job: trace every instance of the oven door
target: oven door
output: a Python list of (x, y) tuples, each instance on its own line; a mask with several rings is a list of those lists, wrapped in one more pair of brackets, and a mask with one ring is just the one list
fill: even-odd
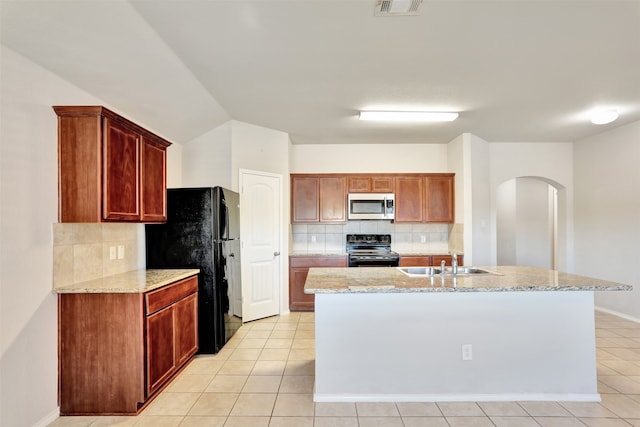
[(363, 256), (361, 255), (355, 256), (349, 255), (349, 267), (395, 267), (399, 266), (399, 258), (394, 257), (382, 256)]

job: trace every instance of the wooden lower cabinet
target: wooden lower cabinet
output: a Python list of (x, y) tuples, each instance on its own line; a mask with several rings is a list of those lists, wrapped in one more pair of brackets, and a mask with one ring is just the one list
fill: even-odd
[[(444, 260), (446, 266), (451, 266), (452, 264), (452, 256), (450, 255), (434, 255), (430, 258), (432, 258), (432, 265), (435, 266), (439, 266), (441, 265), (441, 261)], [(457, 255), (458, 265), (460, 266), (464, 265), (464, 259), (462, 255)]]
[[(197, 294), (193, 294), (151, 315), (146, 317), (147, 333), (147, 388), (149, 396), (154, 393), (174, 374), (176, 370), (190, 358), (197, 351), (197, 328), (195, 328), (195, 322), (197, 310)], [(166, 337), (174, 337), (173, 341)]]
[(409, 267), (418, 266), (432, 266), (431, 260), (431, 256), (401, 256), (399, 260), (399, 266)]
[(61, 415), (80, 415), (137, 414), (190, 359), (197, 350), (197, 275), (146, 293), (62, 293), (58, 295), (59, 383), (59, 402)]
[(290, 311), (314, 311), (314, 294), (304, 294), (304, 285), (310, 268), (315, 267), (348, 267), (347, 256), (307, 256), (303, 257), (293, 256), (289, 256), (289, 307)]
[[(448, 266), (451, 266), (452, 260), (452, 255), (423, 255), (421, 256), (401, 256), (399, 261), (399, 265), (408, 267), (415, 266), (440, 266), (442, 260), (445, 260), (445, 264)], [(463, 266), (463, 256), (458, 254), (458, 265)]]

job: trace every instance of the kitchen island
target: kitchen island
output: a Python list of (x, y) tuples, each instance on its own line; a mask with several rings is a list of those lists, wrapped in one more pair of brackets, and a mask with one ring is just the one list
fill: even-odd
[(595, 348), (594, 291), (630, 291), (632, 286), (538, 268), (516, 267), (483, 267), (488, 273), (464, 275), (408, 275), (395, 268), (310, 268), (304, 292), (315, 294), (316, 355), (314, 400), (320, 402), (518, 401), (531, 400), (598, 401)]

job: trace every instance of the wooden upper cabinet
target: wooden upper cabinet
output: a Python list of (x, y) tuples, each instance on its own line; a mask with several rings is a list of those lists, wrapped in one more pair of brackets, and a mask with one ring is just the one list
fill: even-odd
[(454, 202), (454, 174), (443, 174), (441, 175), (430, 175), (425, 178), (425, 222), (453, 223), (455, 219)]
[(400, 175), (395, 177), (395, 222), (424, 222), (424, 177), (420, 175), (415, 175), (408, 176)]
[(53, 106), (58, 118), (59, 202), (59, 222), (100, 222), (107, 221), (166, 222), (166, 150), (171, 143), (101, 106)]
[(394, 193), (394, 176), (384, 175), (350, 175), (348, 178), (348, 193)]
[(342, 176), (337, 176), (333, 177), (323, 177), (319, 178), (319, 200), (320, 222), (347, 222), (346, 201), (347, 197), (346, 184), (346, 177)]
[(346, 211), (347, 180), (345, 175), (291, 175), (291, 219), (293, 223), (330, 222), (346, 222), (347, 218)]
[(148, 140), (143, 138), (141, 149), (141, 217), (143, 222), (161, 222), (166, 221), (166, 198), (167, 194), (166, 189), (166, 148)]
[(347, 193), (395, 193), (395, 223), (420, 223), (428, 222), (441, 223), (453, 223), (455, 218), (454, 205), (454, 173), (410, 173), (405, 175), (383, 174), (353, 174), (349, 175), (329, 174), (291, 174), (291, 223), (343, 223), (347, 221)]
[(292, 209), (291, 216), (292, 222), (296, 223), (301, 222), (319, 222), (319, 201), (318, 177), (298, 176), (291, 175), (291, 195), (292, 199), (291, 208)]
[(140, 216), (140, 197), (139, 193), (140, 187), (140, 136), (131, 130), (105, 117), (104, 122), (104, 167), (103, 172), (104, 184), (103, 218), (110, 220), (138, 220)]

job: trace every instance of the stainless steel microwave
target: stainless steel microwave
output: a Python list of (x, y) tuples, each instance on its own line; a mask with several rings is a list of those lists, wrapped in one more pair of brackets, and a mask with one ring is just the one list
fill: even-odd
[(395, 199), (393, 193), (348, 193), (348, 219), (353, 220), (394, 220), (395, 214)]

